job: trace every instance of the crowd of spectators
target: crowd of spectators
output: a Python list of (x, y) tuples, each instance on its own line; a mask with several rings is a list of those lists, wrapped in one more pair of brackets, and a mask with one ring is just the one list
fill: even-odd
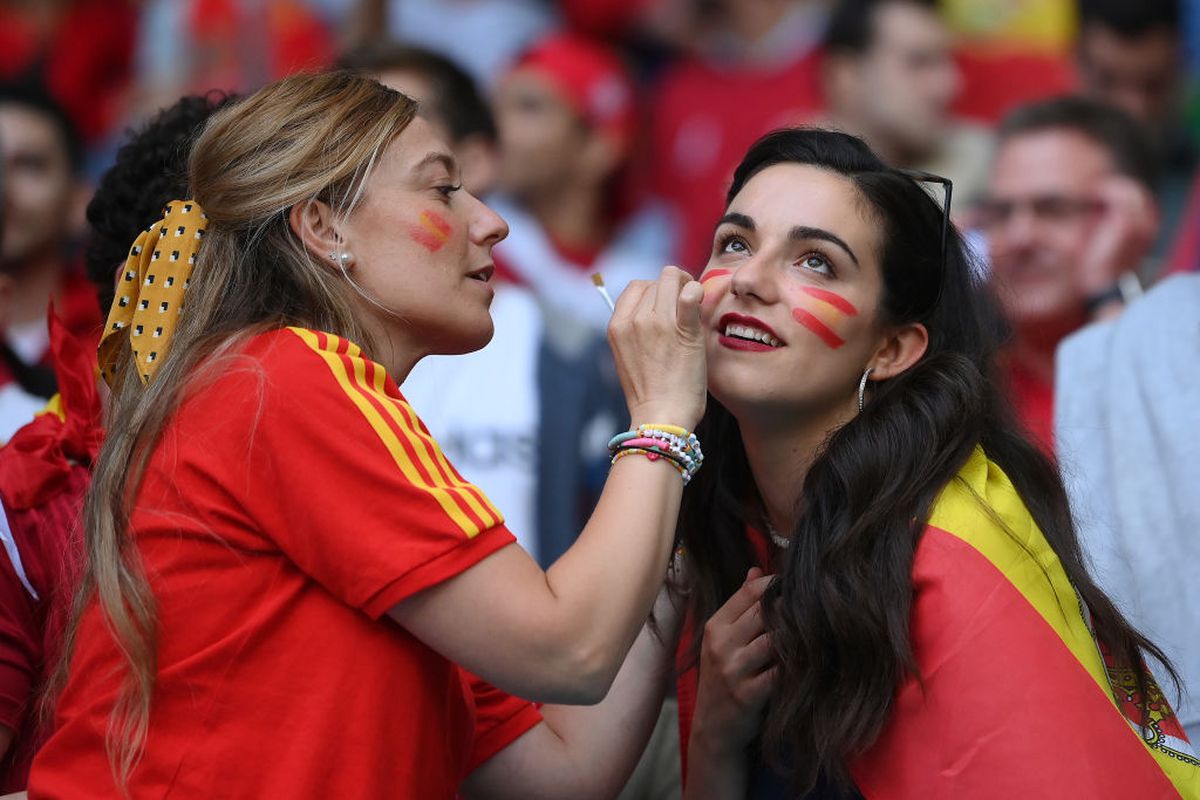
[[(62, 388), (53, 329), (94, 344), (122, 253), (112, 250), (86, 262), (106, 233), (85, 217), (87, 202), (131, 130), (184, 95), (245, 92), (297, 70), (339, 66), (368, 74), (415, 98), (462, 165), (462, 184), (502, 215), (511, 230), (496, 254), (495, 339), (470, 357), (427, 358), (401, 388), (459, 469), (494, 498), (525, 548), (549, 564), (569, 546), (603, 486), (608, 438), (624, 425), (622, 395), (604, 335), (609, 313), (591, 282), (600, 273), (612, 293), (672, 262), (698, 275), (705, 262), (733, 168), (752, 141), (771, 129), (793, 125), (832, 127), (859, 135), (891, 165), (943, 175), (954, 182), (952, 217), (974, 245), (981, 277), (997, 291), (1009, 330), (1004, 379), (1028, 432), (1063, 464), (1080, 505), (1112, 497), (1140, 468), (1189, 475), (1194, 456), (1168, 446), (1200, 436), (1194, 365), (1199, 345), (1180, 321), (1200, 315), (1200, 252), (1199, 107), (1195, 100), (1199, 0), (1055, 0), (1001, 3), (978, 0), (185, 0), (0, 0), (0, 243), (0, 442), (6, 441)], [(1138, 496), (1160, 495), (1174, 513), (1155, 516), (1118, 505), (1080, 517), (1108, 588), (1177, 660), (1185, 684), (1200, 682), (1200, 654), (1187, 634), (1200, 626), (1200, 597), (1182, 576), (1198, 562), (1196, 496), (1164, 479)], [(20, 673), (27, 692), (43, 665), (0, 656), (0, 779), (11, 733), (26, 729), (31, 707), (6, 696), (8, 675)], [(1106, 347), (1163, 389), (1168, 410), (1140, 408), (1101, 355)], [(1123, 411), (1143, 418), (1160, 439), (1101, 441)], [(1164, 316), (1123, 314), (1145, 289), (1176, 275), (1157, 296)], [(28, 586), (7, 521), (0, 575)], [(1174, 569), (1183, 596), (1165, 597), (1151, 576)], [(1200, 704), (1187, 698), (1177, 709), (1189, 731), (1200, 727)], [(1155, 378), (1154, 359), (1167, 357), (1177, 371)], [(182, 167), (187, 155), (178, 148), (160, 155)], [(0, 626), (0, 649), (22, 636)], [(1088, 393), (1091, 380), (1112, 389)]]

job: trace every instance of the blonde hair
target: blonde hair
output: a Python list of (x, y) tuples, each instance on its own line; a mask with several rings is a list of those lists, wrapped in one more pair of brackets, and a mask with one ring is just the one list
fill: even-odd
[(416, 103), (374, 81), (342, 71), (288, 77), (214, 114), (193, 146), (189, 172), (192, 195), (205, 210), (210, 223), (186, 295), (186, 306), (166, 360), (149, 386), (141, 386), (127, 349), (119, 361), (106, 423), (108, 433), (97, 462), (84, 513), (86, 548), (85, 563), (53, 688), (62, 688), (83, 610), (94, 596), (127, 668), (109, 719), (105, 746), (116, 783), (124, 790), (146, 744), (156, 672), (157, 626), (154, 597), (128, 529), (132, 502), (158, 438), (188, 387), (223, 365), (221, 355), (254, 332), (292, 325), (320, 329), (354, 341), (370, 352), (374, 345), (343, 277), (312, 257), (292, 230), (287, 217), (293, 205), (313, 199), (324, 201), (340, 218), (350, 213), (361, 197), (369, 172), (384, 150), (415, 117)]

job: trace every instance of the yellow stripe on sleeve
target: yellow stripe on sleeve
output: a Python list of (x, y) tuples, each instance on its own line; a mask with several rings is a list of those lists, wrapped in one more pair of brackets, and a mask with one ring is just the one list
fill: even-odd
[[(454, 471), (450, 469), (440, 448), (431, 437), (426, 437), (406, 420), (397, 407), (402, 401), (388, 395), (385, 390), (386, 372), (381, 368), (374, 370), (372, 385), (367, 383), (365, 372), (365, 360), (360, 359), (355, 362), (354, 376), (357, 387), (362, 391), (373, 394), (386, 413), (393, 421), (397, 430), (401, 431), (427, 473), (435, 480), (446, 480), (447, 484), (441, 484), (448, 490), (454, 492), (460, 503), (465, 503), (484, 524), (485, 529), (499, 524), (501, 517), (497, 514), (490, 514), (480, 504), (465, 482), (456, 480)], [(444, 473), (439, 472), (435, 459), (446, 468)], [(406, 405), (413, 420), (418, 416)]]
[[(306, 329), (291, 327), (291, 331), (325, 361), (339, 386), (363, 416), (379, 438), (406, 479), (415, 487), (431, 495), (447, 515), (468, 538), (474, 537), (484, 530), (465, 513), (460, 495), (451, 488), (435, 483), (431, 484), (424, 479), (406, 452), (395, 433), (366, 396), (352, 381), (340, 354), (328, 347), (322, 347), (316, 334)], [(364, 368), (359, 349), (351, 344), (348, 353), (355, 361), (355, 369), (357, 374)], [(332, 344), (339, 340), (332, 336), (328, 338)]]
[[(417, 452), (430, 452), (443, 472), (454, 485), (463, 489), (463, 494), (471, 508), (485, 521), (490, 519), (493, 526), (503, 522), (503, 516), (487, 497), (484, 492), (459, 476), (446, 457), (434, 438), (419, 426), (407, 423), (406, 419), (419, 420), (419, 416), (413, 407), (403, 399), (387, 396), (384, 389), (385, 375), (382, 370), (377, 370), (374, 377), (374, 391), (388, 400), (387, 407), (397, 425), (403, 428), (409, 436)], [(425, 450), (417, 445), (424, 442)], [(426, 462), (432, 473), (433, 465)], [(407, 413), (407, 419), (400, 411)]]
[[(459, 476), (449, 463), (438, 443), (418, 426), (409, 424), (406, 419), (419, 420), (419, 416), (407, 401), (386, 395), (384, 385), (386, 377), (383, 370), (375, 370), (373, 389), (400, 429), (404, 430), (414, 450), (420, 454), (427, 469), (432, 474), (442, 474), (454, 486), (461, 489), (461, 496), (478, 517), (491, 527), (503, 523), (503, 516), (482, 491)], [(442, 471), (438, 472), (434, 464), (429, 461), (427, 454), (431, 454)], [(400, 412), (401, 408), (408, 415), (407, 419)]]

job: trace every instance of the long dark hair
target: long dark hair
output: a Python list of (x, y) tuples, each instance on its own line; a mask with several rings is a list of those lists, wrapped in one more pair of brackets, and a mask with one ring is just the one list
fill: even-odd
[[(898, 376), (876, 383), (864, 411), (830, 436), (805, 476), (792, 542), (762, 603), (780, 670), (763, 729), (762, 750), (775, 765), (791, 773), (796, 790), (809, 791), (822, 776), (844, 785), (849, 784), (848, 760), (868, 749), (882, 730), (901, 682), (918, 673), (909, 636), (914, 553), (935, 499), (979, 445), (1008, 475), (1091, 613), (1098, 636), (1117, 658), (1138, 669), (1140, 690), (1150, 681), (1143, 653), (1169, 666), (1161, 651), (1131, 627), (1087, 574), (1056, 467), (1020, 434), (993, 365), (1001, 329), (994, 303), (971, 266), (959, 235), (952, 229), (942, 258), (942, 209), (914, 179), (883, 164), (860, 139), (837, 132), (792, 128), (768, 134), (752, 146), (735, 173), (726, 204), (761, 170), (779, 163), (807, 164), (835, 172), (850, 180), (881, 229), (882, 298), (877, 312), (884, 324), (922, 323), (930, 333), (927, 351), (917, 364)], [(695, 660), (704, 622), (737, 590), (754, 559), (743, 526), (760, 523), (754, 484), (734, 416), (711, 396), (698, 432), (709, 459), (685, 493), (679, 527), (689, 558), (689, 614), (696, 623)]]

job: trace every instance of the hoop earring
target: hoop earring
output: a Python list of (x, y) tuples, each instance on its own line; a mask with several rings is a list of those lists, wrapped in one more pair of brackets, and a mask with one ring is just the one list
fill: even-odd
[(866, 387), (869, 377), (873, 372), (874, 368), (869, 367), (864, 372), (860, 380), (858, 388), (858, 408), (860, 413), (862, 413), (865, 407), (865, 393)]

